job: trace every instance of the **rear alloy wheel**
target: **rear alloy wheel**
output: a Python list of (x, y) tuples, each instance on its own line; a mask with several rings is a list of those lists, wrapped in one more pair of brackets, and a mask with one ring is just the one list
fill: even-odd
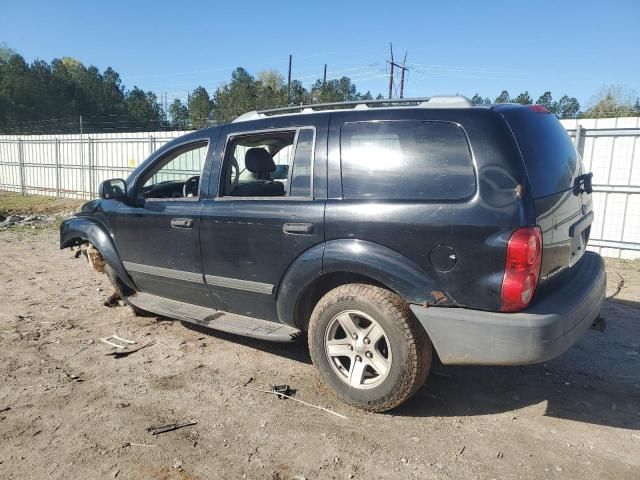
[(326, 382), (341, 399), (355, 406), (371, 411), (382, 412), (398, 406), (414, 394), (424, 382), (430, 368), (432, 352), (431, 343), (423, 329), (416, 320), (407, 304), (396, 294), (379, 287), (363, 284), (351, 284), (338, 287), (325, 295), (317, 304), (312, 314), (309, 326), (309, 344), (312, 359)]
[(389, 372), (392, 361), (392, 354), (389, 343), (384, 331), (374, 319), (365, 313), (357, 310), (350, 310), (339, 313), (329, 323), (325, 336), (325, 351), (330, 365), (337, 376), (350, 386), (361, 389), (374, 388), (385, 380)]

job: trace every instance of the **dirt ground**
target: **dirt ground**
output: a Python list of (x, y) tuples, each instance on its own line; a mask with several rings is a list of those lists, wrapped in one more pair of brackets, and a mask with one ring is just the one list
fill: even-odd
[[(437, 367), (414, 399), (387, 415), (362, 412), (340, 402), (319, 382), (304, 341), (294, 344), (275, 344), (196, 329), (172, 320), (134, 316), (128, 307), (106, 308), (102, 304), (111, 291), (107, 278), (91, 271), (83, 258), (74, 259), (72, 251), (58, 251), (57, 231), (49, 228), (37, 231), (0, 231), (0, 479), (134, 478), (139, 479), (374, 479), (378, 478), (497, 479), (623, 479), (640, 478), (640, 262), (607, 261), (610, 295), (615, 291), (621, 275), (625, 282), (618, 295), (603, 306), (609, 327), (603, 335), (592, 330), (568, 352), (548, 364), (522, 367)], [(114, 333), (142, 344), (155, 340), (154, 344), (121, 360), (105, 355), (112, 350), (98, 339)], [(242, 387), (251, 379), (248, 387), (263, 388), (285, 383), (297, 389), (296, 398), (332, 409), (349, 419)], [(154, 436), (146, 428), (186, 420), (198, 421), (196, 425)]]

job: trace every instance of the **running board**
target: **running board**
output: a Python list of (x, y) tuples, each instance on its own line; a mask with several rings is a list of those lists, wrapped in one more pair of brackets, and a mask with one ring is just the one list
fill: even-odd
[(292, 342), (301, 331), (283, 324), (226, 312), (192, 304), (178, 301), (142, 292), (139, 292), (127, 298), (130, 303), (139, 308), (153, 313), (229, 333), (272, 341), (281, 342)]

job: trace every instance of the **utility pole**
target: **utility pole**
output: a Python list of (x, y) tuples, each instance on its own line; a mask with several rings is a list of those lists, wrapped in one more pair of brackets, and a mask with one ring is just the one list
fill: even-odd
[(392, 100), (394, 81), (394, 67), (401, 69), (400, 90), (399, 97), (402, 99), (404, 96), (404, 89), (405, 71), (409, 70), (406, 66), (406, 61), (407, 53), (406, 51), (402, 65), (394, 61), (392, 45), (390, 42), (391, 52), (391, 60), (387, 60), (390, 66), (389, 81), (389, 85), (388, 98)]
[(388, 98), (390, 99), (392, 98), (392, 94), (394, 75), (394, 68), (395, 62), (394, 64), (393, 54), (392, 43), (390, 42), (391, 57), (391, 61), (387, 61), (390, 65), (389, 85), (388, 94)]
[(288, 104), (292, 103), (291, 102), (291, 80), (292, 60), (292, 54), (290, 54), (289, 57), (288, 76), (288, 85), (287, 89), (288, 93)]
[(323, 90), (326, 86), (327, 68), (327, 65), (325, 62), (324, 66), (323, 81)]
[(167, 92), (164, 92), (164, 114), (165, 126), (168, 125), (168, 105)]
[(401, 100), (403, 98), (404, 88), (405, 70), (407, 70), (405, 66), (406, 64), (407, 51), (405, 51), (405, 54), (403, 62), (401, 69), (401, 76), (400, 95), (399, 94)]

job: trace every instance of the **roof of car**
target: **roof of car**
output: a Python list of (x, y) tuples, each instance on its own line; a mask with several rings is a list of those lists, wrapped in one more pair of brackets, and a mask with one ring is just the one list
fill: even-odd
[(425, 98), (393, 99), (371, 100), (363, 100), (343, 102), (300, 105), (248, 112), (238, 117), (231, 123), (255, 120), (279, 116), (305, 114), (311, 114), (339, 110), (354, 110), (354, 111), (375, 109), (420, 108), (426, 108), (431, 109), (435, 108), (444, 109), (491, 108), (497, 105), (475, 105), (467, 97), (459, 95), (442, 95)]

